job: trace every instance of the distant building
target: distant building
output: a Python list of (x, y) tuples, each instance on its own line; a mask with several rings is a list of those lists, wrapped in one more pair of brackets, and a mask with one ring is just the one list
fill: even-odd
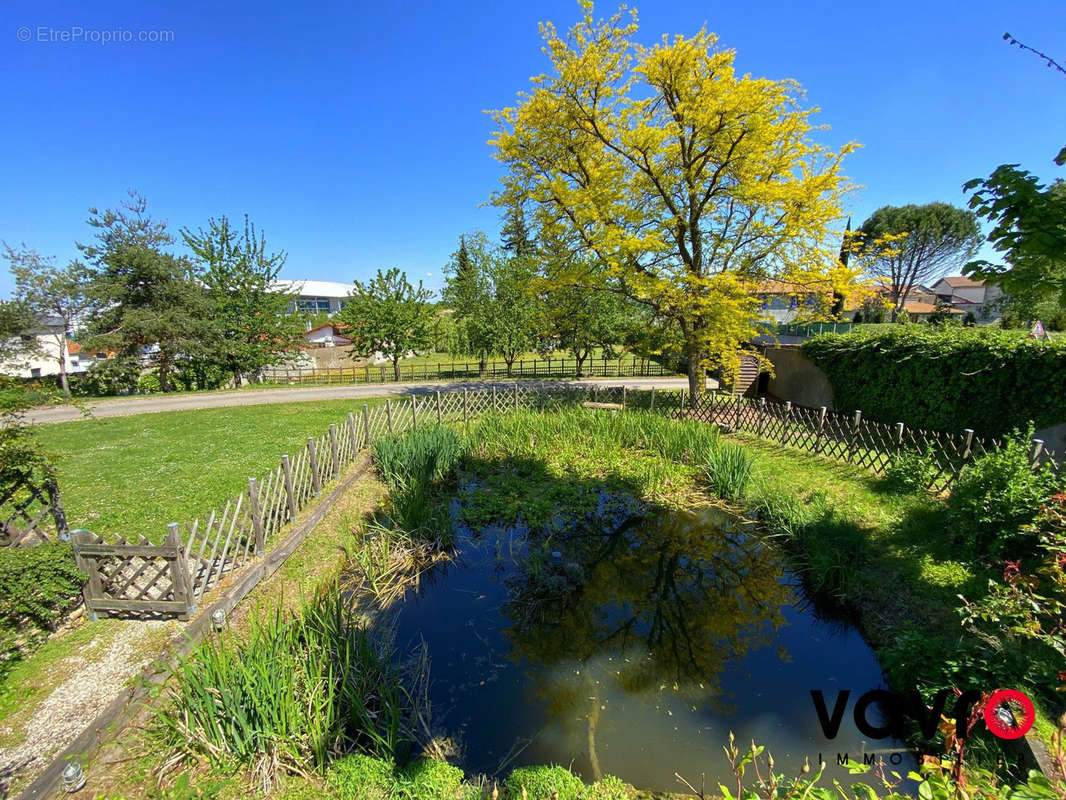
[(761, 316), (766, 319), (771, 319), (782, 324), (796, 321), (804, 309), (809, 313), (816, 307), (823, 292), (814, 291), (810, 288), (793, 283), (776, 280), (759, 281), (755, 292), (761, 303)]
[(336, 314), (345, 306), (354, 286), (350, 284), (328, 281), (306, 280), (279, 280), (274, 283), (278, 291), (297, 296), (290, 304), (290, 313), (317, 313)]
[(71, 340), (60, 337), (63, 331), (62, 324), (57, 320), (48, 319), (42, 322), (36, 332), (22, 336), (25, 343), (32, 346), (30, 351), (7, 362), (0, 362), (0, 374), (30, 379), (59, 375), (59, 351), (61, 340), (66, 359), (67, 373), (72, 375), (83, 373), (96, 361), (96, 357), (84, 352), (79, 344)]
[(995, 321), (1003, 315), (1000, 308), (1003, 293), (1000, 287), (964, 276), (945, 276), (930, 287), (930, 291), (943, 302), (949, 304), (963, 315), (971, 311), (978, 322), (987, 323)]
[(327, 323), (313, 328), (309, 328), (306, 334), (307, 341), (313, 345), (319, 347), (331, 347), (347, 345), (351, 343), (350, 339), (338, 332), (344, 328), (343, 325)]

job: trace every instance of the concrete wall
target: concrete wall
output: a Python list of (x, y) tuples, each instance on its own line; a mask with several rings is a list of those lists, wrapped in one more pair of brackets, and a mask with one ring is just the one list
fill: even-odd
[(764, 354), (774, 366), (774, 374), (769, 383), (768, 390), (769, 394), (782, 400), (791, 401), (795, 404), (817, 408), (823, 406), (830, 410), (834, 410), (832, 390), (828, 379), (822, 371), (795, 346), (766, 347)]

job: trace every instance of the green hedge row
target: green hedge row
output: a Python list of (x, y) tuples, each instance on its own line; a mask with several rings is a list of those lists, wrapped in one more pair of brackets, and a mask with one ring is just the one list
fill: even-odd
[(850, 412), (860, 408), (866, 418), (889, 423), (903, 422), (910, 427), (955, 432), (972, 427), (979, 435), (1000, 436), (1015, 428), (1024, 429), (1030, 420), (1039, 428), (1066, 421), (1066, 341), (1042, 342), (995, 329), (938, 328), (925, 326), (901, 326), (897, 329), (870, 333), (824, 334), (804, 342), (801, 350), (825, 373), (832, 386), (836, 411)]

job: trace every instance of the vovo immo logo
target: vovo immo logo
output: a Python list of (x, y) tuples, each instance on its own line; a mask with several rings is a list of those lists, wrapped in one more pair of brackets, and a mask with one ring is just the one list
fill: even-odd
[[(926, 739), (933, 738), (946, 707), (949, 690), (943, 689), (936, 694), (931, 707), (926, 705), (916, 690), (905, 696), (884, 690), (877, 689), (866, 692), (857, 699), (852, 710), (854, 722), (859, 731), (872, 739), (902, 735), (905, 721), (909, 718), (915, 722)], [(1016, 739), (1025, 735), (1034, 725), (1035, 710), (1029, 697), (1017, 690), (1001, 689), (994, 692), (984, 701), (983, 715), (987, 728), (996, 736), (1003, 739)], [(810, 694), (824, 735), (829, 740), (833, 740), (838, 734), (851, 694), (850, 690), (839, 691), (830, 710), (822, 690), (811, 690)], [(955, 701), (951, 716), (955, 719), (957, 737), (964, 738), (971, 711), (985, 697), (981, 691), (971, 690), (960, 694)]]

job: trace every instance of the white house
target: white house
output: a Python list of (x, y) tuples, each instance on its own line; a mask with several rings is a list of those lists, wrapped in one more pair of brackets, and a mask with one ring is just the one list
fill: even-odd
[(304, 280), (279, 280), (274, 283), (276, 290), (298, 296), (290, 305), (290, 313), (314, 313), (323, 312), (329, 314), (338, 313), (346, 303), (354, 287), (350, 284), (330, 281)]
[(306, 334), (307, 341), (318, 347), (330, 347), (347, 345), (352, 341), (338, 332), (338, 326), (332, 323), (327, 323), (313, 328), (309, 328)]
[(979, 322), (991, 322), (1003, 316), (996, 303), (1004, 295), (998, 286), (963, 276), (945, 276), (931, 286), (931, 291), (941, 300), (963, 313), (972, 312)]
[(59, 354), (61, 345), (65, 356), (68, 374), (84, 373), (97, 360), (92, 356), (83, 352), (80, 345), (65, 338), (62, 324), (57, 320), (48, 319), (44, 321), (35, 333), (23, 336), (24, 343), (31, 346), (28, 352), (16, 358), (0, 363), (0, 374), (29, 379), (59, 375)]

